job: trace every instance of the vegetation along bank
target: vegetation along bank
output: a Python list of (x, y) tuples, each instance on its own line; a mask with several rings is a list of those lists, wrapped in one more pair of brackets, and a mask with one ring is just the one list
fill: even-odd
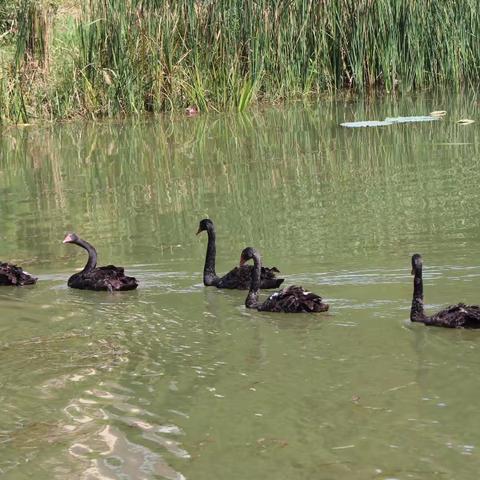
[(408, 0), (137, 0), (3, 0), (0, 4), (0, 122), (18, 123), (79, 117), (94, 118), (191, 108), (199, 111), (232, 109), (243, 111), (253, 102), (282, 100), (311, 94), (333, 93), (345, 89), (362, 92), (375, 87), (390, 92), (445, 86), (454, 89), (476, 82), (479, 77), (478, 39), (480, 35), (480, 18), (475, 0), (427, 0), (420, 2)]

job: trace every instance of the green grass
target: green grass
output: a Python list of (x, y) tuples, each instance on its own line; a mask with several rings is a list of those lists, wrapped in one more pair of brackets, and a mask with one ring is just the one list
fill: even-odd
[(175, 110), (194, 105), (202, 111), (235, 109), (244, 112), (253, 102), (282, 100), (311, 94), (332, 93), (344, 89), (365, 92), (374, 88), (390, 92), (433, 88), (444, 86), (457, 89), (477, 81), (480, 71), (477, 48), (480, 35), (480, 18), (475, 0), (374, 0), (150, 0), (87, 0), (81, 8), (62, 11), (61, 1), (55, 8), (44, 0), (15, 0), (19, 3), (15, 33), (7, 36), (14, 42), (11, 55), (3, 54), (0, 63), (0, 122), (28, 122), (37, 119), (61, 119), (79, 116), (93, 118)]

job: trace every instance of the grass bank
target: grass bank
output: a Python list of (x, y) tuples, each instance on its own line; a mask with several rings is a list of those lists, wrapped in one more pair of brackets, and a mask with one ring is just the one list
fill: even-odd
[(84, 117), (92, 118), (174, 110), (192, 105), (202, 111), (233, 109), (244, 111), (253, 101), (274, 101), (306, 95), (349, 89), (359, 92), (374, 88), (405, 91), (442, 86), (457, 88), (477, 81), (480, 73), (478, 46), (480, 35), (480, 18), (475, 0), (289, 0), (85, 0), (79, 8), (78, 2), (35, 0), (5, 0), (16, 7), (0, 14), (0, 121), (4, 123)]

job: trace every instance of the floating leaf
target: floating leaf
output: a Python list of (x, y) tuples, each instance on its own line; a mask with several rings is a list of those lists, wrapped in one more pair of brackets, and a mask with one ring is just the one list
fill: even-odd
[(403, 123), (426, 122), (435, 121), (439, 119), (439, 117), (425, 116), (410, 116), (408, 117), (389, 117), (382, 121), (366, 121), (350, 122), (340, 123), (341, 126), (349, 128), (370, 127), (386, 126), (391, 125)]
[(393, 123), (408, 123), (423, 122), (427, 122), (439, 120), (439, 117), (425, 116), (408, 116), (406, 117), (402, 117), (386, 118), (385, 121)]
[(456, 123), (460, 125), (469, 125), (473, 123), (475, 123), (475, 121), (470, 119), (461, 119), (456, 122)]
[(352, 128), (367, 127), (375, 127), (380, 126), (393, 125), (393, 123), (392, 122), (382, 121), (358, 121), (356, 122), (349, 122), (341, 123), (340, 125), (344, 127)]

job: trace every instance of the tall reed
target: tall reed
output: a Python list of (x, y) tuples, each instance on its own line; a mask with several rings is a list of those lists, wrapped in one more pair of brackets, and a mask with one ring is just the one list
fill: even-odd
[[(22, 73), (25, 62), (15, 69), (0, 67), (0, 102), (17, 102), (20, 94), (25, 105), (26, 119), (36, 116), (58, 118), (80, 115), (96, 117), (166, 111), (194, 105), (201, 110), (247, 109), (253, 101), (278, 100), (309, 94), (330, 93), (346, 88), (361, 92), (376, 87), (388, 91), (422, 89), (443, 86), (458, 88), (479, 78), (478, 41), (480, 34), (480, 18), (475, 0), (329, 0), (209, 0), (85, 0), (69, 42), (62, 41), (66, 31), (57, 28), (53, 36), (45, 37), (51, 45), (33, 44), (38, 51), (43, 48), (52, 59), (47, 82), (28, 81)], [(32, 15), (20, 17), (15, 60), (27, 44), (24, 33)], [(6, 120), (16, 120), (14, 108), (7, 108), (0, 114)], [(22, 0), (26, 11), (41, 0)]]

